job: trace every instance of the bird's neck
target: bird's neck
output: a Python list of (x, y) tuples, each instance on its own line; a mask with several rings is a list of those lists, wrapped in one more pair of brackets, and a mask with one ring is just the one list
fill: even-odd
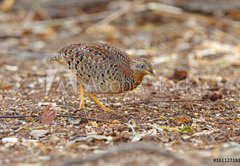
[(134, 71), (134, 74), (133, 74), (135, 82), (134, 84), (134, 88), (135, 88), (139, 85), (140, 85), (143, 79), (144, 75), (144, 74), (138, 71)]

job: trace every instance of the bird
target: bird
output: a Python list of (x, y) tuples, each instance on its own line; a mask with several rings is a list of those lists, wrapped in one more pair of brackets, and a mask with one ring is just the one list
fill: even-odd
[(145, 75), (150, 75), (156, 77), (151, 64), (147, 59), (138, 57), (131, 57), (124, 51), (111, 45), (106, 43), (88, 42), (80, 42), (66, 45), (60, 49), (57, 56), (54, 56), (49, 59), (51, 61), (56, 61), (61, 64), (65, 65), (73, 74), (76, 77), (80, 92), (80, 100), (79, 109), (84, 111), (85, 107), (85, 102), (84, 98), (85, 94), (89, 96), (103, 111), (110, 112), (114, 112), (113, 110), (107, 107), (101, 102), (97, 98), (94, 94), (118, 94), (133, 90), (141, 84)]

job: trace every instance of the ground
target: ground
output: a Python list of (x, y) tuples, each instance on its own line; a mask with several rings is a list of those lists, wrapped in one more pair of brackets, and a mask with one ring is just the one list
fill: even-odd
[[(0, 164), (19, 164), (58, 165), (147, 165), (213, 165), (228, 164), (237, 165), (240, 161), (240, 106), (239, 102), (240, 50), (239, 39), (240, 35), (239, 12), (232, 9), (228, 11), (222, 10), (221, 13), (188, 11), (182, 9), (157, 2), (139, 1), (106, 1), (96, 4), (95, 0), (76, 5), (69, 1), (72, 11), (61, 1), (57, 4), (46, 2), (40, 3), (31, 10), (31, 6), (22, 6), (23, 0), (15, 3), (6, 13), (0, 13), (0, 107)], [(118, 95), (98, 95), (99, 99), (107, 106), (115, 110), (117, 114), (104, 112), (87, 97), (85, 111), (78, 110), (79, 102), (78, 88), (74, 81), (74, 77), (62, 65), (46, 60), (51, 56), (56, 55), (60, 47), (68, 43), (82, 41), (100, 41), (109, 43), (126, 51), (129, 55), (148, 58), (153, 65), (157, 78), (145, 77), (144, 81), (136, 90)], [(225, 159), (225, 163), (217, 162), (219, 157)]]

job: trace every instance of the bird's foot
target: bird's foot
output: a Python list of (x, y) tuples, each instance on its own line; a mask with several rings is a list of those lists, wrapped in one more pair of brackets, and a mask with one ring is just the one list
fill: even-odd
[(98, 106), (101, 107), (102, 110), (106, 112), (111, 112), (109, 113), (113, 112), (111, 113), (117, 113), (115, 111), (111, 109), (106, 107), (107, 106), (101, 105)]
[(80, 96), (80, 101), (79, 110), (85, 110), (85, 106), (84, 93), (84, 89), (82, 85), (80, 83), (80, 94), (79, 98)]
[(98, 100), (94, 95), (89, 93), (88, 95), (100, 108), (104, 111), (110, 113), (114, 113), (115, 114), (117, 113), (113, 110), (109, 108), (108, 108), (104, 105), (103, 104), (103, 103)]
[(85, 104), (84, 100), (81, 100), (80, 104), (78, 109), (81, 110), (85, 110)]

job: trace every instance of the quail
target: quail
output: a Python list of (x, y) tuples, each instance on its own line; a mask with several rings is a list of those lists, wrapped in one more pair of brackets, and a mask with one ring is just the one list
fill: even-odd
[(76, 44), (70, 44), (65, 46), (59, 50), (59, 55), (50, 58), (50, 60), (53, 60), (65, 65), (69, 69), (71, 70), (76, 77), (79, 85), (80, 93), (80, 102), (79, 109), (85, 109), (84, 94), (88, 95), (93, 101), (105, 111), (113, 111), (108, 108), (96, 98), (94, 94), (117, 94), (121, 93), (135, 89), (139, 85), (140, 85), (145, 75), (150, 75), (155, 76), (152, 66), (149, 61), (143, 58), (135, 57), (131, 57), (125, 52), (108, 44), (104, 43), (78, 43)]

